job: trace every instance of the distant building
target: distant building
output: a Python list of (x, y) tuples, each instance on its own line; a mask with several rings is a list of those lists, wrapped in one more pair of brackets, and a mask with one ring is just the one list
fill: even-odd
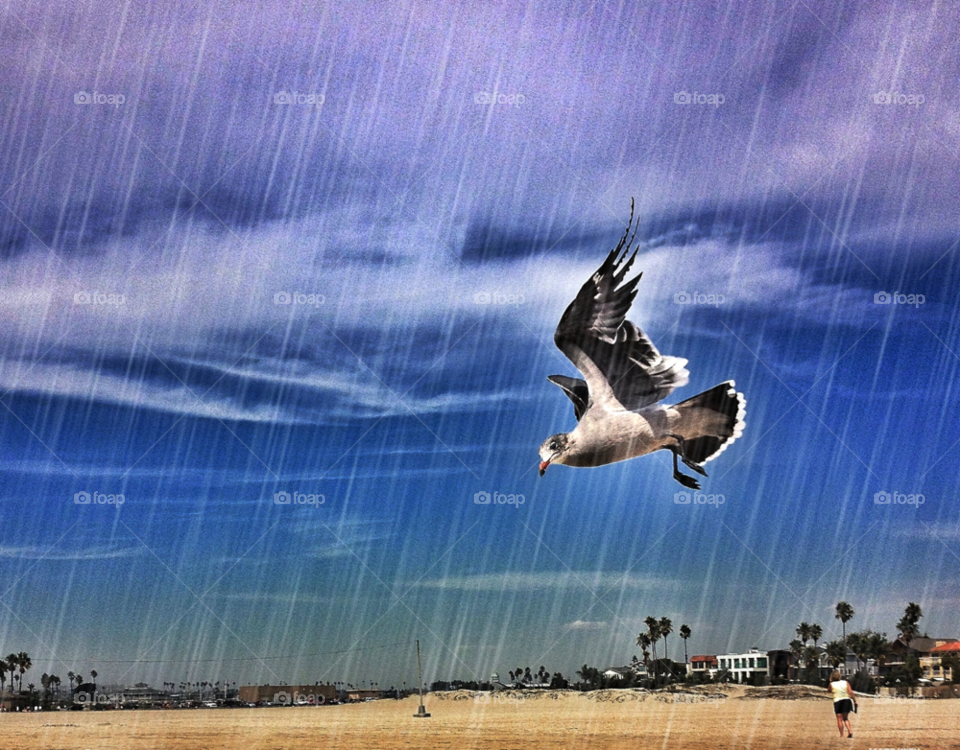
[(634, 673), (634, 668), (627, 666), (623, 667), (613, 667), (609, 668), (602, 673), (602, 676), (614, 681), (622, 681), (630, 679)]
[[(114, 698), (113, 702), (121, 702), (125, 704), (148, 705), (164, 703), (170, 699), (170, 694), (165, 691), (154, 688), (145, 683), (138, 683), (133, 687), (128, 687), (115, 692), (109, 692), (101, 690), (97, 691), (97, 702), (103, 702), (101, 695)], [(81, 685), (78, 691), (82, 691), (85, 686)]]
[(0, 710), (9, 712), (12, 711), (25, 710), (31, 703), (31, 696), (24, 694), (18, 694), (11, 692), (4, 691), (0, 693)]
[[(771, 659), (766, 652), (762, 652), (756, 648), (752, 648), (746, 653), (730, 653), (717, 656), (718, 666), (718, 673), (726, 673), (730, 675), (732, 681), (742, 684), (763, 684), (769, 682), (773, 674), (771, 667)], [(790, 652), (775, 652), (775, 653), (788, 653)]]
[(368, 700), (377, 699), (381, 697), (381, 691), (374, 689), (356, 689), (347, 691), (347, 701), (358, 702)]
[(716, 675), (718, 664), (718, 659), (716, 655), (693, 655), (690, 659), (689, 673), (700, 676), (704, 678), (708, 677), (712, 678)]
[(252, 703), (267, 703), (277, 705), (312, 705), (319, 704), (334, 700), (336, 696), (336, 688), (332, 685), (263, 685), (259, 686), (240, 686), (239, 691), (239, 697), (241, 701)]
[(934, 661), (939, 661), (939, 657), (932, 657), (934, 649), (943, 646), (960, 643), (956, 638), (937, 638), (917, 637), (907, 643), (900, 637), (891, 643), (885, 663), (880, 669), (880, 674), (889, 674), (892, 670), (905, 664), (908, 656), (915, 656), (924, 668), (924, 677), (932, 679), (926, 675), (929, 669), (931, 675)]
[(919, 657), (920, 666), (923, 670), (923, 677), (931, 680), (956, 682), (959, 675), (952, 674), (953, 670), (948, 666), (942, 664), (943, 657), (952, 655), (960, 657), (960, 641), (953, 639), (947, 639), (947, 641), (931, 648), (929, 652)]

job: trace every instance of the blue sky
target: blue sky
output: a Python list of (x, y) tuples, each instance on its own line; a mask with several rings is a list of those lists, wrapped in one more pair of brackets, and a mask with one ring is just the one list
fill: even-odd
[[(628, 662), (645, 615), (690, 624), (692, 653), (784, 646), (800, 620), (817, 621), (834, 637), (833, 604), (846, 598), (858, 613), (850, 626), (892, 632), (907, 601), (921, 602), (930, 635), (958, 636), (960, 521), (955, 504), (958, 469), (957, 159), (960, 154), (956, 10), (932, 4), (745, 3), (636, 8), (611, 4), (366, 4), (302, 7), (156, 3), (4, 3), (0, 17), (0, 514), (0, 644), (32, 654), (36, 673), (98, 670), (106, 681), (202, 679), (413, 682), (411, 640), (422, 639), (428, 679), (484, 676), (520, 665), (563, 671)], [(590, 470), (554, 467), (538, 479), (536, 448), (548, 434), (573, 428), (572, 408), (545, 376), (575, 373), (551, 341), (560, 313), (621, 234), (635, 198), (643, 277), (631, 316), (665, 353), (689, 359), (690, 379), (677, 401), (732, 377), (748, 399), (745, 435), (710, 466), (703, 491), (724, 496), (721, 505), (678, 505), (667, 455)], [(524, 495), (520, 507), (474, 504), (480, 491)], [(76, 492), (123, 493), (123, 505), (75, 504)], [(279, 491), (323, 495), (322, 505), (275, 505)], [(924, 495), (921, 506), (874, 503), (876, 492)]]

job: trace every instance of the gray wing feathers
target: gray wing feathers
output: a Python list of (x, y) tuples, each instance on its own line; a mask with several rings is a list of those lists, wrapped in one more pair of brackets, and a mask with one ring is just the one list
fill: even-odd
[(619, 406), (629, 410), (636, 410), (657, 402), (688, 382), (687, 360), (662, 355), (640, 328), (625, 318), (637, 294), (636, 287), (642, 274), (624, 282), (638, 252), (630, 253), (633, 237), (627, 238), (634, 218), (631, 210), (631, 220), (622, 238), (597, 271), (582, 287), (577, 296), (564, 313), (555, 332), (555, 343), (584, 376), (589, 393), (588, 406), (594, 402), (615, 410)]

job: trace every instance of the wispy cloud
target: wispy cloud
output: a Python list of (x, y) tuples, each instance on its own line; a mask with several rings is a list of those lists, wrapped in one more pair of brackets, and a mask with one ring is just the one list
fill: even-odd
[(97, 546), (79, 549), (72, 549), (53, 548), (35, 545), (25, 546), (0, 546), (0, 559), (11, 559), (69, 561), (101, 560), (133, 557), (143, 554), (144, 550), (143, 546), (129, 546), (111, 545)]
[(522, 592), (580, 588), (600, 592), (610, 588), (637, 590), (653, 590), (663, 588), (671, 584), (665, 579), (629, 573), (582, 571), (577, 572), (563, 571), (559, 572), (539, 572), (529, 573), (511, 572), (467, 575), (424, 580), (417, 584), (422, 588), (485, 592)]
[(563, 627), (573, 630), (591, 631), (604, 629), (608, 623), (604, 621), (585, 621), (579, 619), (567, 624)]

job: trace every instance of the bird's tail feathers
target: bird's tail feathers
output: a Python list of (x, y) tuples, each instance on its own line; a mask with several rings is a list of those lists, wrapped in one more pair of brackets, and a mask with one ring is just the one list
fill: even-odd
[(746, 401), (744, 394), (736, 391), (735, 382), (730, 380), (713, 387), (678, 404), (674, 408), (681, 412), (691, 409), (705, 410), (716, 419), (709, 420), (717, 426), (709, 434), (686, 440), (684, 444), (684, 457), (698, 464), (703, 464), (717, 457), (742, 434), (745, 424), (744, 420)]

